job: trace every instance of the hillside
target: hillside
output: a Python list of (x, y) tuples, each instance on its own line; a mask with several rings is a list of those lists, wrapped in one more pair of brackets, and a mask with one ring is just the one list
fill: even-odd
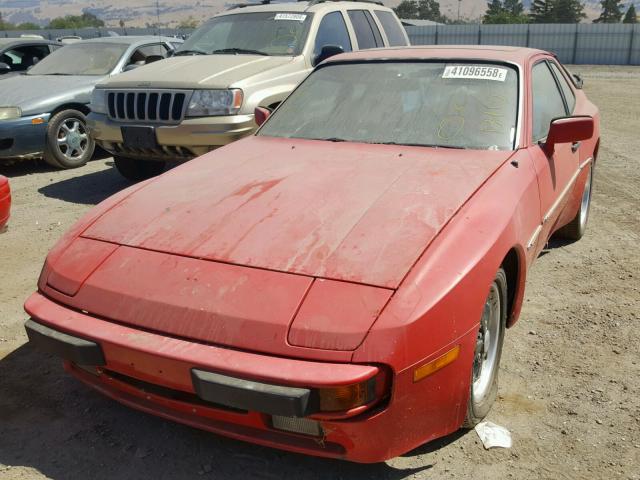
[[(85, 9), (101, 18), (109, 26), (117, 27), (122, 19), (128, 27), (139, 27), (158, 23), (163, 26), (174, 27), (181, 21), (191, 17), (198, 20), (206, 19), (236, 3), (244, 1), (238, 0), (159, 0), (156, 7), (156, 0), (0, 0), (0, 11), (4, 19), (12, 23), (33, 22), (45, 26), (50, 19), (71, 14), (79, 14)], [(461, 17), (469, 19), (479, 19), (486, 9), (486, 0), (466, 0), (458, 2), (458, 0), (440, 0), (442, 13), (451, 18), (456, 18), (459, 4)], [(597, 16), (598, 0), (587, 0), (588, 6), (586, 10), (590, 18)], [(384, 0), (385, 5), (395, 7), (401, 0)], [(524, 0), (525, 6), (529, 4), (529, 0)]]

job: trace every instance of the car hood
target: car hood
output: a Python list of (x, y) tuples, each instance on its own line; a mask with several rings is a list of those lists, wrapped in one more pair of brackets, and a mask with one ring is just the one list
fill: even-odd
[(20, 75), (2, 80), (0, 91), (0, 105), (20, 107), (25, 115), (49, 112), (62, 103), (73, 101), (79, 103), (89, 103), (92, 90), (96, 84), (104, 77), (100, 76), (77, 76), (71, 75), (67, 76), (45, 75)]
[(443, 149), (255, 137), (250, 137), (203, 156), (153, 180), (108, 211), (83, 232), (82, 237), (148, 250), (269, 270), (395, 289), (428, 245), (455, 213), (497, 168), (510, 157), (511, 152)]
[(151, 86), (155, 88), (228, 88), (237, 82), (266, 71), (292, 62), (292, 57), (251, 55), (200, 55), (196, 56), (184, 56), (174, 57), (158, 62), (118, 75), (100, 86), (106, 88), (137, 88)]

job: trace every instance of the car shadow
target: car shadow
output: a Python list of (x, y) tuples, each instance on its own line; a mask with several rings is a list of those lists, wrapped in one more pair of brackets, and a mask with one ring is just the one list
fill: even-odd
[[(8, 178), (13, 178), (38, 173), (55, 172), (60, 170), (54, 167), (53, 167), (40, 158), (30, 158), (32, 159), (14, 160), (0, 160), (0, 174)], [(96, 160), (104, 159), (110, 157), (109, 153), (97, 147), (92, 158), (89, 162)]]
[(64, 372), (58, 359), (35, 350), (26, 344), (4, 356), (0, 345), (0, 423), (3, 431), (0, 437), (0, 464), (12, 467), (32, 468), (53, 479), (88, 478), (95, 480), (121, 478), (178, 480), (197, 477), (222, 479), (231, 478), (274, 480), (283, 478), (308, 479), (379, 479), (400, 480), (431, 468), (430, 463), (411, 468), (396, 468), (385, 463), (365, 465), (336, 460), (330, 460), (290, 453), (233, 440), (181, 425), (127, 408), (93, 391)]
[[(73, 203), (82, 204), (94, 205), (121, 190), (131, 185), (131, 183), (119, 174), (115, 168), (108, 169), (77, 176), (44, 186), (37, 191), (48, 197), (57, 199)], [(107, 165), (113, 165), (112, 162), (107, 162)]]

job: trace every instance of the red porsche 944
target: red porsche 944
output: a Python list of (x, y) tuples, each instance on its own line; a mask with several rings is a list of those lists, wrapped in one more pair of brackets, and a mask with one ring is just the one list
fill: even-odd
[(592, 178), (599, 142), (599, 113), (582, 91), (580, 78), (569, 74), (553, 55), (539, 50), (504, 47), (431, 47), (364, 51), (336, 56), (320, 65), (273, 114), (257, 108), (256, 121), (263, 124), (255, 134), (110, 197), (83, 217), (48, 254), (36, 291), (26, 302), (28, 336), (35, 346), (63, 357), (66, 370), (93, 388), (134, 408), (226, 436), (293, 451), (360, 462), (379, 462), (483, 419), (494, 402), (505, 330), (518, 320), (529, 268), (553, 233), (577, 241), (584, 233), (590, 205)]

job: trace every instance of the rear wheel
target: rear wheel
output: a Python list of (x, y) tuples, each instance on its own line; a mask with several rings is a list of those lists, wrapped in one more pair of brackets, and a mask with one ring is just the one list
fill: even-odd
[(82, 112), (76, 110), (68, 109), (57, 113), (50, 119), (46, 135), (46, 142), (44, 156), (45, 161), (54, 167), (68, 169), (83, 166), (93, 155), (95, 145), (86, 128), (86, 118)]
[(593, 164), (590, 164), (588, 168), (588, 173), (585, 182), (580, 207), (575, 217), (570, 223), (558, 230), (557, 235), (564, 238), (575, 241), (580, 240), (585, 233), (587, 224), (590, 207), (593, 176)]
[(114, 156), (114, 162), (117, 169), (121, 175), (130, 180), (137, 182), (153, 177), (162, 173), (165, 168), (165, 161), (145, 160), (131, 159), (131, 158), (119, 156)]
[(489, 412), (496, 398), (498, 386), (498, 373), (506, 326), (507, 306), (507, 283), (505, 271), (500, 267), (490, 288), (483, 310), (477, 337), (472, 369), (470, 390), (466, 416), (464, 426), (471, 428), (480, 422)]

